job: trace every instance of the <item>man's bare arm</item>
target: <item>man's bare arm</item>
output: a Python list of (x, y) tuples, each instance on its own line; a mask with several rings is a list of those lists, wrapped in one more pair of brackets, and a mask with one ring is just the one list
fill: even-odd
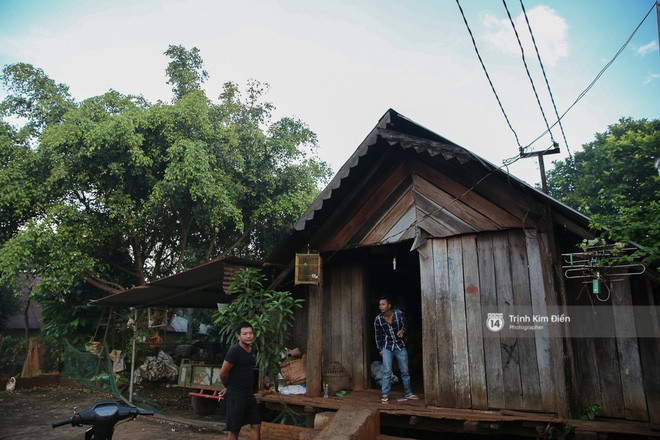
[(226, 387), (228, 386), (229, 376), (230, 372), (233, 367), (233, 364), (225, 360), (222, 365), (221, 367), (220, 374), (220, 378), (224, 386)]

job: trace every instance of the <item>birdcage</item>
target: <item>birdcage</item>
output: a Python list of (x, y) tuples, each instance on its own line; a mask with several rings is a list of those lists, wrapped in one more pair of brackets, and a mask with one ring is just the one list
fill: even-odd
[(294, 284), (297, 285), (302, 284), (313, 285), (320, 286), (321, 274), (321, 256), (317, 253), (297, 253), (295, 259), (295, 271)]

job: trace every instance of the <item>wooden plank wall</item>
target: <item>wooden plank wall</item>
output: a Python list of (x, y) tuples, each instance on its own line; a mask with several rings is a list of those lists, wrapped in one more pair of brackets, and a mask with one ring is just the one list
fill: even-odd
[(323, 334), (324, 342), (323, 364), (324, 368), (332, 361), (339, 361), (347, 371), (352, 379), (353, 390), (362, 390), (368, 387), (368, 367), (366, 334), (368, 334), (366, 326), (372, 323), (367, 323), (366, 304), (366, 279), (364, 266), (358, 265), (343, 264), (326, 267), (324, 283), (325, 299), (326, 305), (323, 318), (324, 326)]
[[(640, 354), (643, 368), (644, 388), (646, 392), (647, 402), (649, 417), (649, 421), (653, 423), (660, 423), (660, 338), (644, 338), (639, 340)], [(658, 297), (654, 293), (654, 286), (650, 279), (642, 277), (634, 277), (631, 281), (631, 287), (634, 297), (639, 300), (638, 305), (654, 306), (658, 304)], [(660, 334), (660, 320), (656, 319), (653, 325), (654, 334)], [(659, 289), (656, 285), (655, 289)]]
[(480, 288), (479, 271), (476, 238), (473, 234), (461, 238), (463, 265), (466, 317), (467, 337), (470, 379), (471, 377), (470, 388), (472, 408), (484, 409), (488, 407), (487, 392), (487, 384), (485, 368), (483, 329)]
[[(609, 312), (615, 325), (613, 338), (589, 338), (579, 337), (574, 339), (576, 350), (579, 384), (579, 408), (583, 410), (594, 404), (600, 405), (602, 409), (600, 415), (607, 417), (617, 417), (632, 420), (647, 421), (653, 419), (647, 405), (653, 406), (653, 396), (646, 394), (654, 392), (652, 383), (644, 380), (650, 370), (658, 369), (657, 363), (642, 363), (647, 356), (640, 348), (640, 341), (645, 344), (647, 341), (621, 336), (635, 332), (635, 320), (630, 308), (622, 309), (615, 306), (633, 306), (630, 278), (623, 276), (621, 281), (612, 283), (611, 300), (605, 304), (614, 306), (611, 313), (606, 307), (601, 307), (599, 313)], [(589, 299), (590, 289), (572, 285), (571, 299), (580, 305), (584, 304), (585, 297)], [(582, 322), (582, 326), (597, 326), (599, 322)], [(576, 332), (585, 331), (578, 326)]]
[(621, 379), (623, 394), (623, 400), (626, 411), (626, 419), (648, 421), (648, 416), (644, 386), (642, 376), (642, 370), (638, 340), (634, 338), (621, 337), (621, 335), (634, 333), (636, 324), (633, 314), (629, 307), (625, 309), (617, 308), (616, 305), (629, 306), (633, 305), (629, 278), (625, 277), (623, 281), (613, 283), (612, 301), (616, 331), (617, 352), (621, 367)]
[[(550, 341), (550, 335), (537, 331), (535, 335), (537, 361), (539, 377), (541, 408), (544, 412), (553, 412), (557, 410), (562, 416), (562, 401), (560, 397), (564, 393), (557, 393), (558, 388), (554, 387), (555, 383), (562, 384), (566, 381), (563, 372), (563, 363), (559, 361), (563, 357), (563, 353), (553, 353), (553, 348), (558, 351), (561, 344), (557, 344), (558, 340)], [(529, 270), (531, 305), (533, 313), (544, 316), (548, 315), (548, 302), (554, 302), (552, 277), (550, 273), (542, 273), (549, 266), (544, 244), (546, 240), (546, 236), (542, 234), (535, 235), (534, 231), (529, 231), (525, 241), (529, 265), (541, 270)]]
[(305, 352), (308, 345), (309, 325), (308, 316), (309, 318), (309, 305), (308, 290), (307, 286), (302, 286), (297, 289), (303, 291), (304, 295), (295, 295), (297, 299), (301, 296), (305, 299), (305, 303), (301, 309), (297, 309), (294, 313), (294, 320), (295, 324), (291, 330), (291, 339), (287, 343), (286, 347), (291, 349), (298, 348)]
[[(430, 239), (419, 248), (421, 282), (425, 395), (429, 404), (461, 408), (480, 408), (507, 409), (556, 413), (571, 399), (581, 411), (596, 403), (602, 407), (601, 416), (643, 421), (655, 421), (659, 418), (649, 409), (658, 407), (657, 389), (660, 385), (655, 349), (657, 342), (620, 336), (634, 331), (635, 321), (628, 309), (614, 309), (615, 335), (610, 338), (573, 337), (578, 389), (576, 394), (566, 396), (562, 361), (563, 353), (557, 352), (557, 335), (537, 332), (532, 336), (515, 332), (506, 328), (494, 334), (485, 329), (486, 313), (517, 307), (520, 315), (531, 313), (548, 316), (548, 306), (556, 304), (549, 275), (543, 271), (548, 269), (544, 238), (533, 231), (510, 230), (499, 232)], [(631, 282), (627, 279), (613, 284), (612, 305), (628, 306), (634, 304)], [(581, 286), (568, 283), (569, 302), (578, 296)], [(581, 326), (598, 325), (582, 320), (571, 327), (575, 337), (581, 333)]]
[(450, 407), (455, 407), (456, 401), (454, 386), (454, 372), (452, 350), (451, 319), (449, 293), (449, 280), (447, 264), (447, 240), (441, 239), (428, 240), (418, 248), (420, 261), (420, 274), (422, 321), (423, 330), (422, 335), (424, 391), (427, 404)]
[(463, 408), (499, 408), (553, 412), (557, 410), (548, 337), (517, 337), (516, 333), (506, 328), (498, 333), (484, 332), (487, 313), (516, 304), (524, 307), (527, 312), (531, 309), (542, 311), (545, 306), (544, 276), (541, 272), (541, 254), (536, 238), (529, 239), (521, 229), (502, 232), (476, 235), (472, 234), (444, 239), (430, 239), (419, 248), (421, 275), (425, 395), (429, 404)]

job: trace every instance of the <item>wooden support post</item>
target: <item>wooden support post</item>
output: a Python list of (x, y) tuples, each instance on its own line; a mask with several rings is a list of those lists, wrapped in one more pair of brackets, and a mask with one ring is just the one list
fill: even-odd
[(542, 187), (543, 192), (547, 194), (547, 186), (545, 168), (543, 156), (551, 154), (558, 154), (560, 151), (558, 144), (553, 140), (552, 146), (546, 150), (534, 152), (525, 153), (521, 147), (520, 158), (537, 157), (539, 164), (540, 171), (541, 175), (541, 179)]
[(322, 367), (323, 345), (323, 290), (321, 282), (319, 286), (307, 286), (308, 323), (307, 348), (307, 368), (306, 397), (317, 397), (321, 395), (322, 391)]
[(348, 405), (341, 407), (332, 420), (315, 438), (317, 440), (368, 440), (375, 439), (380, 433), (380, 415), (378, 410), (369, 407)]
[[(108, 315), (108, 319), (107, 321), (101, 346), (101, 353), (99, 353), (99, 358), (97, 363), (97, 367), (96, 374), (100, 373), (101, 367), (101, 362), (105, 359), (105, 355), (110, 353), (107, 347), (107, 339), (109, 331), (112, 321), (113, 307), (110, 307)], [(107, 372), (112, 375), (114, 371)]]
[(305, 427), (310, 428), (314, 428), (315, 422), (315, 409), (314, 407), (309, 405), (305, 405), (304, 407), (305, 423)]

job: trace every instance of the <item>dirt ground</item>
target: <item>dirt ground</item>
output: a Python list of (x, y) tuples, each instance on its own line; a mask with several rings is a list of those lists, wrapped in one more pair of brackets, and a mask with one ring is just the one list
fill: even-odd
[[(59, 440), (84, 438), (84, 433), (87, 427), (74, 427), (67, 425), (54, 429), (50, 426), (54, 421), (69, 418), (75, 406), (80, 410), (87, 409), (96, 402), (118, 400), (110, 394), (75, 386), (59, 384), (32, 388), (17, 389), (12, 392), (0, 390), (0, 440), (40, 438), (47, 438)], [(162, 410), (155, 416), (141, 416), (134, 420), (121, 422), (116, 426), (114, 438), (118, 440), (125, 439), (140, 440), (165, 439), (170, 438), (207, 440), (227, 437), (223, 430), (221, 410), (212, 415), (200, 417), (194, 415), (191, 410), (190, 399), (181, 388), (157, 387), (136, 389), (137, 393), (158, 403)]]

